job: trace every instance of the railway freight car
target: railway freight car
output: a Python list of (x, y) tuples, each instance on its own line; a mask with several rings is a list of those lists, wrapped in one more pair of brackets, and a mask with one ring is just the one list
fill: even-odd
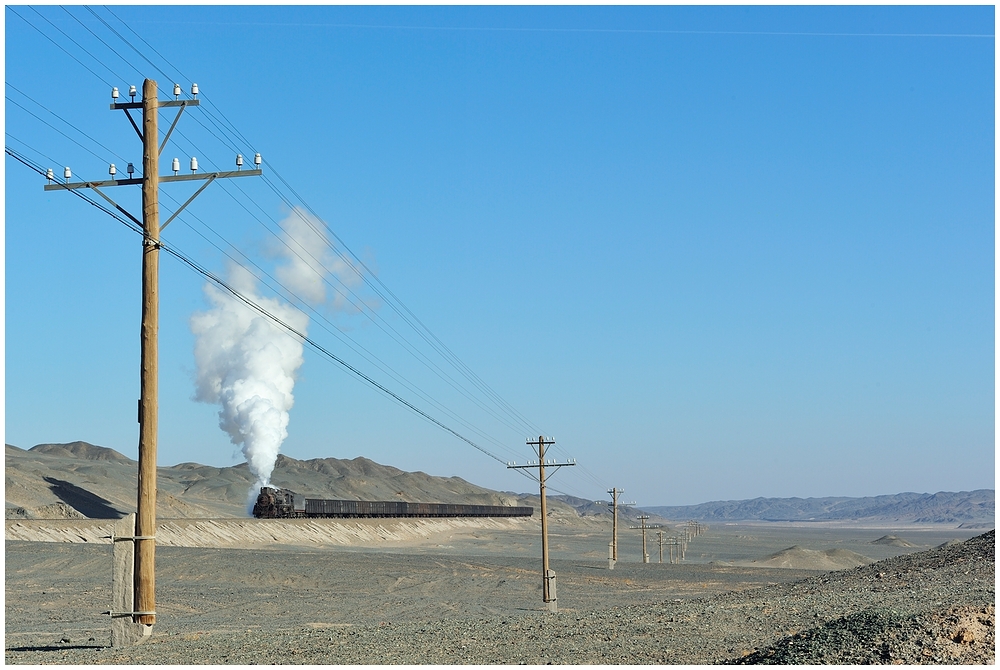
[(305, 518), (410, 517), (524, 517), (533, 515), (533, 507), (431, 503), (418, 503), (399, 501), (332, 500), (309, 498), (286, 489), (262, 487), (252, 513), (256, 518)]

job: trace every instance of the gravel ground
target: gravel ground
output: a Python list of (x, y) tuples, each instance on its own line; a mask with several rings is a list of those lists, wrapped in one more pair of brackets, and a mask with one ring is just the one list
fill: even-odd
[[(44, 617), (13, 597), (11, 563), (19, 560), (15, 545), (30, 543), (8, 543), (6, 663), (115, 664), (257, 664), (531, 664), (882, 663), (994, 664), (995, 535), (993, 531), (966, 542), (883, 560), (867, 566), (763, 586), (769, 574), (802, 577), (789, 571), (760, 569), (744, 571), (716, 566), (617, 566), (615, 571), (598, 573), (594, 565), (563, 565), (555, 567), (579, 605), (554, 614), (520, 610), (505, 602), (505, 584), (512, 580), (511, 604), (534, 588), (535, 575), (503, 560), (423, 558), (434, 563), (453, 559), (437, 571), (467, 582), (470, 569), (481, 576), (466, 601), (440, 599), (440, 583), (420, 601), (421, 563), (399, 566), (384, 578), (414, 589), (404, 595), (383, 588), (384, 596), (339, 612), (320, 612), (321, 603), (309, 603), (310, 586), (295, 593), (299, 599), (275, 609), (273, 599), (260, 600), (263, 622), (252, 602), (214, 619), (215, 627), (160, 629), (144, 646), (114, 650), (98, 635), (67, 636), (40, 646), (23, 643), (40, 637)], [(259, 574), (248, 588), (262, 594), (281, 592), (280, 576)], [(428, 610), (396, 618), (397, 601)], [(698, 578), (716, 580), (700, 588), (714, 595), (698, 596)], [(589, 570), (593, 598), (582, 597)], [(204, 596), (225, 604), (227, 595), (221, 591)], [(608, 603), (622, 602), (617, 606), (596, 606), (603, 590)], [(12, 631), (12, 620), (23, 621), (29, 630)], [(330, 595), (325, 586), (312, 594), (317, 598)], [(372, 574), (391, 566), (372, 564)], [(84, 583), (67, 587), (77, 594)], [(416, 570), (415, 582), (405, 581)]]

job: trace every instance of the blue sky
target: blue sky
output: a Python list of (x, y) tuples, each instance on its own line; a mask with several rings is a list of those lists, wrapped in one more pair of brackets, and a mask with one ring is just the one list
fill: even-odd
[[(558, 442), (557, 458), (575, 457), (581, 467), (562, 469), (550, 483), (558, 489), (595, 500), (613, 485), (646, 506), (766, 496), (869, 495), (994, 487), (994, 9), (990, 7), (749, 7), (533, 8), (147, 7), (18, 7), (6, 7), (6, 144), (58, 173), (68, 164), (78, 179), (105, 179), (108, 163), (141, 162), (141, 145), (122, 113), (109, 111), (110, 89), (157, 78), (164, 100), (170, 84), (197, 82), (207, 103), (184, 114), (160, 164), (197, 155), (204, 169), (230, 169), (235, 152), (260, 151), (275, 170), (264, 169), (288, 203), (259, 178), (212, 184), (163, 236), (213, 272), (223, 273), (226, 259), (197, 233), (211, 230), (266, 268), (275, 263), (267, 229), (303, 200), (417, 317), (504, 400)], [(6, 441), (18, 446), (82, 439), (136, 455), (140, 241), (124, 226), (67, 193), (42, 191), (44, 180), (8, 156), (5, 162)], [(405, 469), (459, 477), (493, 488), (530, 491), (532, 484), (313, 353), (306, 352), (282, 453), (297, 458), (364, 456)], [(241, 462), (217, 421), (218, 408), (194, 401), (193, 313), (206, 308), (202, 278), (170, 258), (161, 260), (160, 464)], [(462, 396), (385, 334), (390, 323), (414, 349), (434, 355), (390, 306), (361, 290), (376, 314), (324, 313), (345, 335), (439, 405), (434, 406), (365, 361), (313, 321), (309, 331), (317, 341), (498, 456), (527, 460), (526, 430), (505, 425)], [(172, 183), (161, 190), (166, 213), (195, 189)], [(208, 112), (223, 115), (247, 142), (222, 139)], [(108, 193), (138, 214), (138, 186)], [(147, 64), (108, 25), (148, 55)], [(440, 407), (492, 439), (485, 442)]]

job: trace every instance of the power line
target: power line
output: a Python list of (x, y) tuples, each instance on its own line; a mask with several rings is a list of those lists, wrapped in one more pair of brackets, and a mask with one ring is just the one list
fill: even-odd
[(112, 27), (89, 6), (84, 5), (84, 8), (88, 11), (103, 24), (113, 33), (132, 48), (141, 57), (155, 69), (166, 78), (171, 79), (168, 75), (161, 70), (140, 51), (133, 46)]
[[(344, 261), (351, 270), (367, 285), (395, 312), (436, 352), (458, 371), (463, 377), (471, 383), (473, 388), (477, 389), (488, 400), (496, 405), (498, 409), (523, 427), (527, 427), (536, 432), (541, 432), (517, 410), (507, 402), (477, 375), (422, 322), (377, 275), (373, 274), (367, 266), (339, 237), (292, 186), (273, 165), (266, 161), (265, 162), (274, 173), (284, 187), (296, 199), (312, 214), (330, 236), (339, 243), (339, 247), (327, 239), (327, 243), (331, 250)], [(217, 131), (214, 131), (206, 125), (196, 116), (195, 120), (207, 131), (225, 144), (232, 141), (232, 137), (238, 137), (241, 141), (255, 150), (253, 146), (239, 131), (226, 116), (208, 97), (204, 96), (205, 102), (215, 110), (219, 118), (207, 109), (201, 108), (206, 114), (206, 118)], [(153, 67), (162, 74), (169, 77), (166, 73), (148, 58), (117, 30), (112, 27), (101, 17), (88, 7), (87, 10), (100, 21), (117, 37), (128, 45), (134, 51), (139, 54)], [(130, 32), (135, 35), (161, 59), (171, 67), (176, 68), (161, 54), (110, 9), (105, 7), (106, 11), (124, 26)], [(482, 409), (508, 426), (517, 430), (513, 425), (502, 419), (495, 413), (456, 385), (450, 375), (445, 375), (451, 380), (450, 384), (463, 395)], [(415, 392), (423, 396), (429, 401), (437, 405), (444, 411), (450, 414), (455, 418), (491, 441), (497, 442), (466, 422), (414, 387), (410, 387), (402, 378), (398, 380)], [(334, 276), (354, 298), (361, 302), (360, 306), (352, 300), (348, 299), (358, 311), (365, 314), (369, 319), (373, 319), (365, 302), (351, 290), (349, 286), (340, 282), (339, 277)], [(78, 18), (70, 13), (70, 16), (82, 26), (123, 61), (128, 62), (118, 51), (113, 48)], [(290, 200), (283, 195), (275, 182), (265, 176), (265, 182), (278, 197), (289, 206), (293, 206)], [(401, 341), (389, 335), (423, 363), (427, 365), (430, 361), (423, 353), (417, 353), (407, 344), (405, 339)], [(254, 198), (250, 197), (243, 189), (238, 188), (241, 194), (267, 215)], [(77, 62), (97, 78), (107, 84), (104, 79), (73, 56)], [(228, 195), (241, 204), (247, 213), (253, 216), (240, 201), (229, 189), (225, 189)], [(345, 298), (347, 298), (343, 291), (332, 285), (328, 280), (324, 279), (327, 284)], [(591, 479), (596, 479), (595, 475), (584, 468), (581, 468), (581, 474), (585, 474)], [(94, 55), (85, 49), (78, 43), (70, 38), (73, 42), (92, 58), (98, 61)], [(439, 372), (434, 373), (439, 375), (446, 374), (435, 364), (431, 363)], [(389, 328), (400, 337), (403, 335), (386, 323)], [(369, 358), (361, 354), (365, 359), (379, 367), (381, 367)], [(395, 375), (390, 371), (380, 368), (391, 376)], [(356, 348), (348, 344), (355, 352), (360, 354)], [(333, 334), (335, 333), (324, 326), (324, 329)], [(63, 133), (62, 134), (76, 143), (80, 144)], [(40, 33), (46, 38), (52, 41), (46, 34)], [(560, 447), (556, 446), (559, 451), (565, 451)], [(313, 222), (306, 220), (311, 227)], [(347, 257), (341, 249), (351, 256)], [(184, 137), (190, 143), (190, 138)], [(384, 322), (381, 316), (377, 317)], [(273, 222), (273, 217), (268, 217)], [(38, 29), (32, 26), (37, 31)], [(262, 225), (261, 221), (257, 219)], [(341, 338), (346, 344), (345, 340)]]
[(50, 124), (8, 96), (5, 95), (5, 99), (9, 102), (15, 105), (47, 126), (62, 135), (69, 140), (100, 160), (106, 160), (106, 158), (99, 155), (54, 126)]
[(58, 165), (60, 162), (55, 160), (43, 153), (33, 148), (22, 140), (14, 136), (9, 132), (5, 131), (5, 135), (9, 138), (25, 146), (34, 151), (49, 161), (49, 165)]
[[(284, 292), (288, 300), (302, 309), (308, 310), (321, 328), (338, 339), (367, 361), (417, 395), (488, 441), (503, 449), (507, 449), (506, 445), (486, 434), (456, 414), (402, 377), (377, 356), (362, 345), (343, 333), (322, 314), (297, 295), (219, 234), (210, 226), (194, 215), (186, 212), (179, 220), (184, 224), (187, 217), (193, 218), (228, 245), (248, 263), (261, 273), (257, 275), (243, 263), (235, 258), (192, 226), (187, 227), (228, 258), (235, 264), (246, 269), (266, 286), (278, 293), (263, 277), (278, 285)], [(164, 194), (167, 198), (176, 202), (171, 196)]]
[(102, 38), (89, 27), (73, 14), (63, 5), (62, 9), (72, 18), (106, 47), (116, 55), (121, 60), (138, 73), (141, 78), (143, 76), (142, 72), (132, 64), (129, 60), (125, 58), (112, 47)]
[[(468, 367), (457, 358), (438, 338), (432, 334), (423, 323), (419, 321), (412, 311), (407, 308), (392, 291), (367, 268), (357, 255), (350, 251), (350, 250), (336, 234), (324, 222), (324, 226), (330, 234), (332, 234), (341, 247), (347, 250), (353, 258), (353, 262), (344, 256), (336, 246), (331, 243), (329, 247), (343, 259), (356, 273), (362, 280), (371, 285), (371, 282), (366, 278), (372, 275), (379, 284), (393, 299), (392, 301), (389, 300), (376, 289), (376, 293), (380, 295), (386, 303), (393, 309), (399, 313), (401, 317), (413, 327), (413, 325), (406, 316), (398, 311), (395, 306), (394, 302), (399, 304), (411, 317), (417, 321), (423, 330), (430, 334), (433, 338), (444, 350), (448, 355), (445, 355), (439, 348), (438, 353), (447, 360), (453, 364), (456, 368), (461, 373), (482, 391), (483, 391), (487, 398), (493, 397), (494, 401), (500, 406), (502, 410), (509, 414), (513, 417), (523, 422), (530, 427), (530, 423), (526, 421), (523, 417), (514, 411), (512, 407), (501, 398), (487, 386), (485, 391), (483, 388), (485, 384), (481, 379), (474, 375)], [(278, 177), (298, 200), (303, 203), (314, 217), (322, 222), (322, 220), (318, 215), (278, 172), (272, 164), (265, 162), (272, 171), (273, 170)], [(145, 44), (151, 48), (161, 59), (176, 70), (183, 77), (187, 78), (185, 75), (157, 51), (149, 45), (150, 44), (128, 26), (128, 24), (115, 14), (110, 9), (106, 8), (112, 15), (135, 35)], [(292, 206), (292, 203), (282, 196), (269, 180), (265, 176), (265, 181), (287, 205)], [(223, 135), (228, 134), (221, 126), (212, 119), (212, 113), (206, 113), (206, 115), (209, 120)], [(116, 31), (112, 31), (123, 41), (138, 53), (142, 53), (140, 51), (119, 33)], [(251, 143), (244, 137), (236, 131), (235, 127), (226, 118), (226, 120), (236, 133), (244, 142), (246, 144), (251, 146), (251, 150), (255, 150)], [(414, 327), (414, 330), (434, 348), (437, 349), (435, 346), (418, 328)], [(364, 268), (367, 274), (358, 272), (355, 267), (355, 263), (361, 264)], [(213, 108), (218, 109), (207, 96), (202, 96)], [(195, 120), (204, 128), (214, 135), (210, 129), (199, 121)], [(353, 291), (349, 290), (351, 288), (344, 283), (344, 287), (353, 295)], [(457, 365), (449, 359), (449, 355), (453, 359), (459, 363)], [(168, 76), (163, 71), (158, 69), (164, 76)], [(309, 225), (312, 226), (311, 222), (306, 220), (305, 222)], [(223, 138), (216, 135), (217, 139), (223, 140)], [(238, 186), (235, 187), (242, 192), (242, 189)], [(143, 53), (143, 57), (148, 61), (149, 60)], [(391, 328), (390, 324), (386, 324), (387, 327)], [(361, 307), (358, 311), (364, 311)], [(489, 411), (484, 408), (480, 406), (485, 411)], [(394, 328), (393, 331), (398, 333)], [(230, 148), (236, 148), (231, 146), (230, 146)], [(404, 346), (402, 342), (399, 343)], [(93, 10), (90, 10), (93, 14)]]
[[(449, 410), (444, 406), (440, 403), (436, 401), (425, 393), (420, 390), (414, 386), (408, 383), (401, 377), (399, 375), (384, 367), (384, 364), (380, 365), (363, 354), (360, 354), (370, 362), (374, 364), (385, 372), (386, 372), (391, 376), (395, 378), (412, 391), (423, 397), (426, 400), (436, 406), (447, 414), (448, 414), (453, 418), (461, 423), (471, 430), (477, 433), (484, 438), (498, 446), (504, 449), (509, 449), (496, 439), (492, 438), (482, 431), (475, 427), (471, 424), (463, 419), (453, 412)], [(14, 90), (23, 95), (36, 104), (40, 106), (58, 119), (62, 121), (71, 127), (78, 132), (87, 137), (107, 150), (110, 151), (108, 148), (98, 142), (78, 128), (61, 117), (42, 105), (36, 101), (32, 99), (21, 91), (12, 85), (11, 86)], [(359, 353), (356, 347), (351, 344), (344, 339), (344, 336), (339, 335), (329, 328), (326, 327), (321, 324), (321, 328), (322, 327), (330, 333), (336, 336), (347, 344), (358, 353)], [(285, 287), (283, 287), (289, 295), (293, 296), (293, 297), (297, 298), (300, 304), (305, 304), (306, 302), (292, 292)], [(327, 321), (329, 324), (328, 320), (314, 310), (311, 310), (314, 314), (324, 321)], [(242, 266), (247, 267), (239, 262), (228, 254), (224, 254), (228, 257), (233, 261)], [(272, 232), (274, 231), (268, 231), (273, 233), (278, 240), (284, 242), (279, 235)], [(72, 137), (69, 136), (64, 133), (61, 133), (70, 140), (75, 142)], [(243, 206), (239, 200), (234, 198), (239, 205)], [(11, 100), (14, 104), (20, 107), (22, 106), (12, 100)], [(54, 127), (49, 124), (45, 124), (48, 125), (58, 131), (58, 129)], [(98, 158), (102, 158), (92, 152), (90, 152)], [(202, 222), (202, 224), (211, 230), (212, 229)], [(235, 245), (229, 244), (234, 249), (236, 249)], [(292, 252), (298, 254), (294, 250), (289, 247)], [(359, 343), (357, 347), (364, 349)], [(371, 356), (377, 359), (374, 355), (368, 352)], [(17, 140), (27, 146), (23, 141)], [(83, 148), (86, 149), (83, 145), (79, 145)], [(123, 162), (126, 159), (122, 158)], [(249, 210), (245, 210), (249, 213), (250, 214)], [(202, 236), (206, 241), (208, 240)], [(308, 250), (303, 249), (304, 252)], [(474, 399), (470, 398), (471, 400), (475, 401)], [(231, 198), (232, 196), (231, 192), (230, 194)], [(259, 266), (254, 265), (259, 268), (260, 270)], [(31, 114), (30, 110), (28, 113)], [(241, 254), (242, 255), (245, 257), (245, 255)], [(246, 209), (245, 207), (244, 205), (244, 209)], [(213, 244), (217, 248), (217, 246)], [(273, 280), (273, 276), (271, 279)], [(347, 338), (348, 340), (351, 338)], [(29, 110), (24, 110), (27, 111)], [(183, 133), (182, 136), (183, 138)], [(166, 196), (169, 197), (171, 196)], [(287, 242), (286, 245), (287, 247)], [(337, 287), (332, 287), (335, 288)]]
[[(413, 313), (367, 266), (359, 257), (350, 250), (336, 234), (319, 216), (312, 208), (281, 175), (273, 165), (265, 161), (270, 170), (274, 172), (293, 196), (300, 201), (315, 218), (322, 223), (327, 232), (351, 255), (353, 261), (345, 256), (336, 245), (328, 242), (329, 247), (367, 284), (376, 292), (390, 308), (397, 312), (404, 321), (441, 356), (453, 366), (489, 399), (496, 403), (498, 407), (516, 421), (530, 428), (535, 429), (528, 421), (509, 404), (505, 401), (467, 366), (430, 331)], [(123, 20), (107, 7), (105, 9), (134, 35), (153, 50), (160, 58), (183, 77), (183, 73), (166, 58), (155, 49)], [(100, 20), (119, 38), (165, 76), (170, 77), (165, 72), (153, 63), (127, 39), (101, 19), (91, 8), (87, 9)], [(507, 423), (467, 394), (460, 390), (463, 395), (502, 422)], [(255, 151), (251, 143), (236, 130), (234, 125), (226, 117), (226, 122), (241, 139)], [(270, 181), (265, 176), (265, 181), (286, 204), (291, 206), (290, 202), (280, 194)], [(205, 112), (209, 119), (223, 135), (229, 134), (212, 119), (212, 113)], [(424, 356), (425, 361), (438, 370), (439, 376), (444, 373)], [(218, 110), (217, 106), (213, 104), (208, 96), (202, 96), (214, 109)], [(387, 298), (378, 287), (381, 287), (393, 300)], [(369, 279), (370, 276), (379, 284), (377, 288)], [(385, 325), (395, 333), (400, 334), (387, 323)], [(362, 273), (357, 270), (358, 264), (366, 271)], [(354, 295), (349, 286), (343, 284), (345, 289)], [(410, 353), (418, 357), (423, 354), (418, 354), (413, 349)], [(406, 315), (396, 307), (397, 304), (405, 310)], [(367, 314), (365, 310), (355, 305), (356, 309)], [(406, 344), (397, 340), (400, 345), (409, 348)], [(312, 221), (304, 221), (312, 228)], [(411, 318), (419, 324), (419, 328), (412, 322)], [(210, 129), (201, 124), (207, 130), (214, 135)], [(225, 118), (224, 114), (219, 110), (220, 115)], [(217, 139), (223, 140), (220, 136), (216, 135)], [(454, 387), (453, 379), (450, 384)], [(514, 428), (509, 423), (508, 427)]]
[[(507, 462), (414, 405), (329, 350), (305, 334), (268, 311), (250, 298), (244, 295), (219, 277), (171, 245), (161, 240), (159, 244), (161, 249), (230, 294), (237, 300), (269, 320), (338, 365), (420, 416), (497, 461), (505, 464)], [(143, 232), (140, 227), (90, 198), (79, 189), (68, 189), (72, 193), (116, 219), (141, 236)], [(26, 166), (45, 177), (45, 172), (41, 167), (34, 165), (10, 147), (5, 147), (5, 152)]]
[[(368, 349), (342, 332), (322, 314), (238, 249), (197, 216), (187, 212), (179, 219), (183, 222), (188, 217), (194, 218), (204, 227), (218, 237), (258, 271), (259, 275), (220, 247), (195, 228), (187, 226), (194, 232), (237, 265), (244, 268), (275, 293), (280, 292), (263, 279), (264, 276), (282, 289), (287, 299), (301, 309), (305, 309), (314, 317), (321, 328), (338, 339), (367, 361), (405, 387), (486, 440), (500, 448), (510, 451), (509, 447), (479, 429), (409, 382)], [(170, 200), (177, 202), (171, 195), (163, 194)]]
[[(46, 111), (51, 115), (64, 123), (97, 145), (124, 162), (129, 162), (125, 158), (71, 123), (28, 95), (9, 82), (4, 83), (18, 93)], [(30, 114), (32, 113), (25, 108), (12, 100), (11, 102)], [(37, 120), (43, 120), (33, 114)], [(51, 124), (49, 127), (55, 129)], [(102, 157), (92, 154), (100, 158)], [(64, 134), (65, 137), (69, 138)]]
[[(315, 272), (323, 282), (348, 301), (358, 312), (363, 314), (381, 330), (436, 375), (471, 402), (490, 415), (513, 430), (519, 430), (460, 386), (458, 382), (428, 357), (406, 341), (405, 337), (379, 314), (365, 308), (363, 299), (359, 296), (340, 278), (333, 274), (334, 279), (342, 286), (342, 290), (330, 282), (329, 275), (316, 271), (315, 266), (326, 266), (323, 261), (296, 241), (292, 240), (299, 249), (292, 248), (286, 240), (249, 211), (244, 203), (231, 193), (227, 185), (223, 185), (223, 190), (240, 206), (279, 242)], [(309, 219), (301, 215), (298, 209), (278, 192), (274, 191), (292, 210), (292, 214), (296, 215), (320, 237), (349, 267), (357, 272), (351, 259), (346, 257), (337, 247), (331, 244), (322, 231), (318, 230)], [(237, 184), (232, 184), (248, 200), (254, 203), (271, 222), (278, 226), (276, 221)], [(181, 132), (177, 131), (183, 139), (196, 145)], [(306, 260), (302, 254), (306, 255), (313, 263)], [(215, 165), (209, 160), (208, 165)], [(345, 295), (344, 290), (351, 296)]]
[[(7, 8), (15, 15), (65, 53), (97, 78), (105, 83), (109, 88), (112, 84), (99, 75), (50, 37), (43, 32), (36, 26), (19, 14), (13, 7), (8, 5)], [(37, 9), (31, 7), (32, 10), (75, 44), (97, 60), (96, 58), (59, 28), (46, 17), (39, 13)], [(118, 76), (115, 72), (106, 66), (104, 67)]]
[(733, 31), (646, 29), (640, 28), (583, 28), (455, 26), (429, 26), (411, 25), (298, 22), (202, 21), (161, 21), (157, 24), (168, 23), (184, 25), (252, 26), (290, 28), (336, 28), (411, 31), (534, 33), (599, 34), (632, 34), (718, 36), (841, 37), (876, 38), (979, 38), (994, 39), (995, 35), (987, 33), (877, 33), (778, 31)]

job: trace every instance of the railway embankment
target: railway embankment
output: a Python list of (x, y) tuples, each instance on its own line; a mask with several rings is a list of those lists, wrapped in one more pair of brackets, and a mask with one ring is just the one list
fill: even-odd
[[(286, 519), (278, 520), (256, 519), (187, 519), (161, 520), (158, 525), (157, 544), (161, 546), (189, 547), (262, 548), (284, 546), (320, 547), (325, 546), (389, 547), (396, 544), (431, 543), (448, 540), (449, 536), (486, 531), (503, 531), (516, 530), (532, 525), (531, 519), (505, 518), (458, 518), (402, 519), (372, 518), (368, 519)], [(93, 543), (108, 543), (113, 521), (89, 519), (53, 520), (6, 520), (5, 539), (11, 541)]]

